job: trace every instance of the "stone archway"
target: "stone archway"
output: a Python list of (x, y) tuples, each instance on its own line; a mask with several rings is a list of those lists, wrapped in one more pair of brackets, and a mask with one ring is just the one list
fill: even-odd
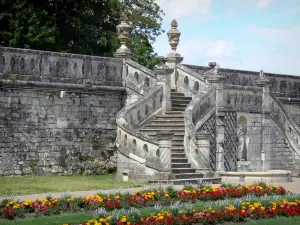
[(240, 116), (237, 122), (237, 129), (238, 147), (238, 159), (240, 160), (247, 161), (247, 146), (246, 142), (247, 128), (247, 120), (245, 116)]

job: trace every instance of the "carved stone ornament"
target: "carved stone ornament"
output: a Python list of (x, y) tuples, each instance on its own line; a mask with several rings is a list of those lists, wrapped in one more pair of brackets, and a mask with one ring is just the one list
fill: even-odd
[(176, 20), (172, 20), (171, 25), (171, 30), (167, 33), (168, 37), (169, 43), (173, 52), (175, 53), (178, 45), (179, 43), (180, 38), (181, 34), (177, 29), (178, 24)]
[(123, 13), (121, 20), (121, 22), (117, 27), (118, 38), (120, 42), (121, 46), (117, 51), (116, 54), (119, 55), (123, 54), (126, 55), (131, 55), (131, 52), (126, 45), (126, 43), (130, 37), (131, 31), (132, 31), (132, 27), (128, 24), (128, 21), (124, 14)]
[(261, 69), (259, 75), (261, 80), (262, 79), (265, 77), (263, 69), (262, 71)]

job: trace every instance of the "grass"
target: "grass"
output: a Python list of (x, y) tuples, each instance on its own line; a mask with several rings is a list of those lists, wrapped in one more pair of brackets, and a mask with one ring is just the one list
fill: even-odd
[(44, 216), (36, 218), (20, 219), (9, 221), (8, 220), (4, 221), (0, 221), (0, 225), (48, 225), (67, 224), (77, 224), (85, 222), (94, 217), (92, 213), (74, 213), (72, 214), (66, 214), (54, 216)]
[(90, 176), (35, 176), (13, 177), (0, 177), (0, 196), (4, 197), (14, 195), (23, 195), (53, 192), (78, 191), (83, 191), (103, 189), (123, 188), (136, 187), (142, 186), (141, 184), (136, 182), (130, 181), (126, 182), (122, 181), (116, 179), (115, 175), (109, 174), (104, 175)]

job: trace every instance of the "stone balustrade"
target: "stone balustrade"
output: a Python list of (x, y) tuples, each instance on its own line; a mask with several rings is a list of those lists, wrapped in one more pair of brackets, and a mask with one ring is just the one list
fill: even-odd
[(171, 83), (176, 86), (179, 92), (183, 92), (187, 96), (191, 96), (196, 95), (200, 93), (203, 86), (205, 86), (205, 81), (201, 75), (197, 73), (183, 65), (179, 64), (178, 66), (177, 64), (177, 70), (176, 70), (174, 75), (172, 78)]
[[(141, 124), (145, 123), (154, 115), (160, 113), (162, 105), (162, 97), (163, 87), (158, 85), (147, 93), (148, 94), (135, 102), (122, 109), (117, 116), (117, 140), (119, 152), (121, 157), (126, 156), (130, 162), (131, 159), (134, 163), (125, 163), (123, 170), (134, 170), (139, 169), (143, 171), (148, 170), (147, 173), (150, 174), (161, 170), (159, 147), (158, 140), (147, 135), (139, 131), (138, 128)], [(118, 172), (122, 171), (122, 165), (118, 165)], [(136, 166), (137, 161), (141, 167), (137, 168)], [(136, 172), (132, 172), (132, 174), (140, 174), (137, 170)], [(126, 160), (122, 159), (120, 163), (124, 163)]]
[(233, 109), (238, 112), (241, 111), (256, 112), (260, 113), (262, 109), (262, 87), (248, 86), (226, 85), (225, 86), (222, 92), (222, 95), (220, 95), (220, 101), (218, 107), (222, 109), (227, 109), (225, 110)]
[(99, 85), (122, 86), (122, 68), (124, 59), (93, 56), (64, 53), (41, 51), (35, 50), (0, 47), (0, 79), (20, 80), (61, 83)]
[[(211, 131), (208, 126), (204, 127), (206, 121), (208, 121), (215, 111), (216, 95), (215, 85), (210, 85), (207, 87), (203, 88), (200, 94), (196, 95), (187, 107), (184, 114), (185, 128), (185, 133), (184, 140), (185, 150), (189, 160), (195, 168), (210, 168), (210, 158), (209, 154), (210, 150), (206, 148), (210, 148), (209, 143), (210, 135)], [(202, 141), (197, 140), (203, 138), (196, 134), (197, 131), (206, 136), (206, 139)], [(205, 146), (205, 150), (201, 148), (202, 142), (207, 142), (208, 146)], [(210, 129), (214, 129), (213, 125)]]
[[(273, 119), (281, 128), (285, 134), (287, 138), (291, 148), (294, 150), (295, 154), (295, 160), (300, 161), (300, 130), (296, 123), (290, 118), (283, 106), (281, 102), (271, 93), (270, 94), (269, 103), (270, 104), (266, 105), (267, 110), (270, 114), (270, 115)], [(298, 170), (300, 173), (300, 169), (299, 166), (294, 170)]]

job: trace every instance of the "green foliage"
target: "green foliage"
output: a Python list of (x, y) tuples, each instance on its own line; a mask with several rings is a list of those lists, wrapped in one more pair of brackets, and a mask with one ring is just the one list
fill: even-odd
[(64, 52), (105, 56), (112, 56), (119, 45), (116, 32), (116, 27), (120, 21), (120, 16), (124, 11), (133, 27), (132, 37), (128, 44), (132, 49), (134, 60), (147, 67), (152, 68), (159, 63), (159, 60), (154, 52), (151, 44), (155, 41), (157, 36), (164, 32), (161, 27), (163, 13), (155, 0), (80, 0), (76, 1), (68, 0), (36, 1), (30, 0), (0, 0), (0, 45), (13, 47)]

